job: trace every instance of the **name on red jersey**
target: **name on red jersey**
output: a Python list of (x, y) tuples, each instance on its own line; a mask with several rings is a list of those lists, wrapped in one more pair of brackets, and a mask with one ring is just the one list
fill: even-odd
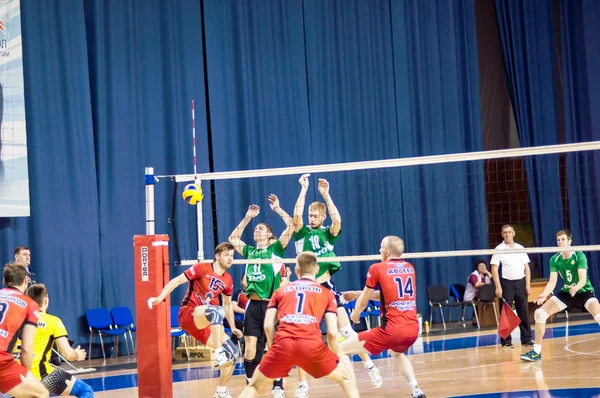
[(320, 293), (322, 292), (322, 288), (320, 286), (316, 285), (304, 285), (298, 284), (296, 285), (289, 285), (284, 288), (285, 293), (286, 292), (297, 291), (309, 291), (313, 292)]
[(17, 297), (10, 295), (6, 295), (2, 294), (1, 296), (0, 294), (0, 299), (3, 301), (8, 301), (14, 303), (23, 308), (25, 308), (27, 306), (27, 302)]
[(387, 275), (405, 274), (412, 273), (414, 272), (413, 268), (405, 268), (404, 265), (396, 265), (396, 267), (395, 268), (391, 268), (387, 270)]

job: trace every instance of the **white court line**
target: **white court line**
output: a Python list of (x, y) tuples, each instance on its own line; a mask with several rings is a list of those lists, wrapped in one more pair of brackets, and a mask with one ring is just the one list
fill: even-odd
[(569, 347), (574, 345), (591, 341), (596, 340), (596, 338), (589, 338), (591, 339), (581, 340), (583, 341), (573, 342), (568, 344), (563, 347), (565, 350), (574, 354), (579, 355), (600, 356), (600, 351), (595, 351), (589, 352), (589, 353), (576, 351), (569, 348)]

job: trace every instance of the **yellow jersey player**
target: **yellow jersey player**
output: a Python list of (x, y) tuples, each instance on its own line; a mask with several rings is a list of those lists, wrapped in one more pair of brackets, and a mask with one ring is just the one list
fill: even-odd
[(75, 350), (68, 344), (68, 333), (60, 318), (46, 313), (49, 303), (49, 297), (46, 287), (42, 284), (35, 284), (27, 289), (27, 295), (40, 305), (40, 315), (34, 339), (34, 358), (32, 363), (31, 372), (38, 378), (51, 394), (87, 398), (94, 397), (93, 389), (86, 383), (60, 368), (56, 368), (49, 363), (52, 348), (56, 345), (61, 356), (70, 361), (83, 361), (86, 357), (86, 352), (78, 346)]

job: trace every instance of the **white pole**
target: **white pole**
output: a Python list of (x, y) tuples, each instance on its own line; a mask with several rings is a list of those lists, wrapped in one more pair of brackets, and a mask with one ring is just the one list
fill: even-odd
[(146, 235), (155, 235), (155, 220), (154, 197), (154, 184), (156, 183), (156, 179), (154, 175), (154, 167), (145, 167), (145, 181), (146, 211)]
[[(204, 260), (203, 239), (203, 228), (202, 205), (205, 200), (200, 200), (196, 205), (197, 228), (198, 250), (198, 260)], [(197, 185), (201, 186), (201, 181), (198, 177), (195, 181)], [(203, 192), (204, 194), (204, 189)]]

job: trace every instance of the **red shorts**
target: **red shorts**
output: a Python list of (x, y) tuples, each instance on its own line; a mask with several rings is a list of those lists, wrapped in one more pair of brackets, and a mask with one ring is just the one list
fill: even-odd
[(336, 368), (339, 361), (338, 356), (334, 353), (324, 344), (322, 340), (303, 340), (288, 338), (276, 339), (274, 343), (263, 357), (258, 368), (267, 378), (274, 379), (286, 377), (294, 366), (300, 367), (313, 377), (317, 379), (331, 374)]
[(391, 350), (397, 353), (404, 353), (411, 347), (418, 338), (419, 326), (417, 322), (413, 323), (387, 324), (385, 329), (378, 327), (358, 334), (359, 341), (365, 341), (364, 348), (373, 355), (377, 355), (386, 350)]
[(24, 366), (18, 363), (14, 360), (13, 356), (7, 353), (2, 353), (0, 356), (0, 391), (5, 393), (11, 390), (17, 386), (22, 383), (21, 376), (25, 377), (27, 375), (28, 371)]
[(179, 311), (178, 316), (178, 320), (181, 328), (190, 335), (201, 342), (204, 346), (208, 341), (211, 334), (211, 330), (210, 325), (202, 329), (198, 329), (195, 324), (193, 314), (195, 308), (188, 306), (182, 306)]

